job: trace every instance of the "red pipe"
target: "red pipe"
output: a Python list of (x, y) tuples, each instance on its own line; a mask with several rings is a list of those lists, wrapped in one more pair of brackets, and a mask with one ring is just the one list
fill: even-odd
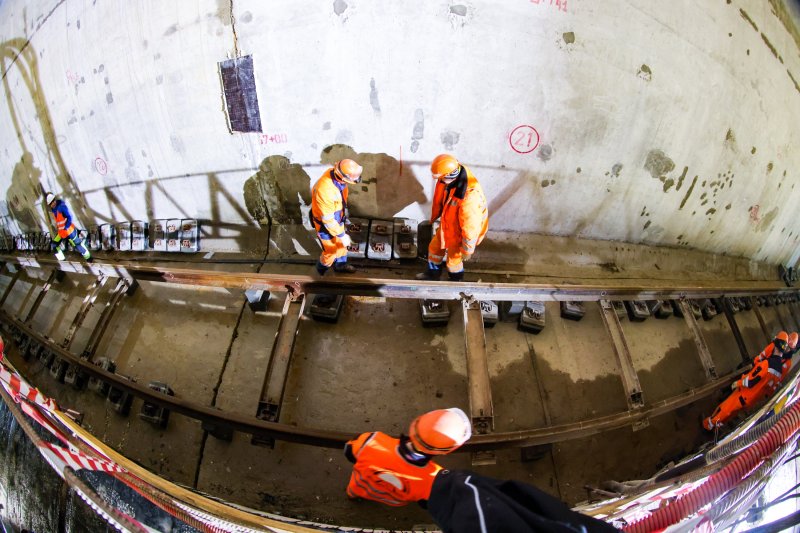
[(662, 530), (686, 518), (731, 489), (793, 435), (800, 427), (800, 402), (796, 402), (769, 431), (736, 457), (730, 464), (710, 476), (703, 484), (676, 500), (658, 509), (645, 518), (625, 527), (624, 531), (632, 533), (644, 533)]

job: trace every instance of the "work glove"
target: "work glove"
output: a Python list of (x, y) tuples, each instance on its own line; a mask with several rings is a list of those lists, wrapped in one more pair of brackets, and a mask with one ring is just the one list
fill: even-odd
[(734, 392), (735, 391), (739, 388), (739, 381), (736, 381), (731, 384), (731, 388)]
[(345, 233), (344, 235), (340, 237), (340, 239), (344, 247), (348, 248), (351, 244), (351, 239), (349, 235)]

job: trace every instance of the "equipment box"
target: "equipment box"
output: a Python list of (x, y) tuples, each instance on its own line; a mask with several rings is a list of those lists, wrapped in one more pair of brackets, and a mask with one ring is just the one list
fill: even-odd
[(520, 316), (518, 329), (536, 334), (540, 332), (544, 327), (546, 314), (544, 302), (538, 301), (527, 301)]
[(146, 222), (136, 220), (131, 222), (131, 251), (143, 251), (146, 249), (147, 237), (147, 228), (148, 226)]
[(65, 378), (66, 373), (69, 366), (68, 362), (56, 356), (50, 367), (50, 375), (57, 381), (63, 383)]
[(100, 227), (95, 225), (89, 227), (88, 234), (88, 246), (90, 250), (94, 251), (98, 251), (102, 248), (102, 243), (100, 231)]
[(108, 251), (116, 249), (116, 229), (114, 225), (110, 224), (104, 224), (100, 226), (101, 246), (103, 251)]
[(368, 236), (369, 220), (367, 219), (353, 217), (350, 218), (346, 227), (351, 240), (351, 244), (348, 249), (347, 258), (366, 258), (366, 252)]
[(649, 311), (651, 315), (658, 319), (664, 319), (669, 317), (673, 315), (672, 303), (668, 300), (650, 300), (646, 302)]
[(627, 310), (630, 321), (635, 322), (640, 322), (646, 320), (650, 316), (650, 312), (645, 301), (640, 301), (637, 300), (633, 301), (625, 301), (624, 304)]
[(64, 383), (72, 386), (74, 389), (78, 390), (82, 389), (86, 381), (86, 374), (78, 366), (74, 365), (69, 365), (64, 378)]
[(423, 327), (434, 327), (445, 326), (449, 323), (450, 311), (446, 301), (442, 300), (425, 300), (419, 300), (420, 306), (422, 323)]
[(166, 251), (171, 252), (179, 252), (181, 247), (180, 242), (181, 220), (177, 219), (169, 219), (166, 223), (166, 238), (167, 244)]
[(344, 295), (331, 295), (317, 294), (313, 299), (309, 311), (310, 315), (314, 320), (333, 323), (337, 322), (343, 305)]
[(386, 261), (392, 259), (392, 245), (393, 221), (374, 219), (370, 221), (369, 242), (367, 249), (367, 258)]
[(627, 316), (626, 308), (622, 301), (617, 300), (613, 300), (611, 303), (616, 315), (619, 321), (623, 319)]
[[(88, 381), (87, 388), (94, 391), (99, 395), (104, 397), (107, 396), (110, 386), (109, 384), (101, 379), (90, 377)], [(113, 373), (115, 372), (116, 366), (114, 362), (109, 359), (101, 357), (95, 363), (95, 365), (108, 372)]]
[(150, 247), (155, 251), (167, 251), (166, 226), (167, 221), (162, 219), (158, 220), (152, 220), (149, 227), (150, 231)]
[[(108, 391), (108, 394), (106, 398), (107, 403), (118, 413), (123, 416), (128, 416), (133, 400), (133, 395), (128, 392), (118, 388), (111, 386)], [(117, 374), (118, 377), (132, 382), (134, 381), (131, 377), (120, 374)]]
[[(144, 401), (139, 414), (140, 418), (157, 426), (162, 428), (166, 428), (169, 418), (170, 410), (155, 404)], [(166, 395), (170, 396), (174, 396), (172, 389), (165, 383), (153, 381), (147, 384), (149, 388)]]
[(560, 304), (560, 316), (565, 319), (579, 321), (584, 317), (586, 311), (583, 302), (579, 301), (562, 301)]
[(701, 311), (703, 318), (707, 321), (713, 319), (718, 313), (717, 309), (713, 302), (709, 299), (701, 300)]
[(395, 259), (416, 259), (418, 251), (417, 238), (417, 232), (418, 224), (416, 220), (400, 218), (394, 219), (394, 230), (393, 255)]
[(499, 321), (499, 306), (493, 301), (480, 301), (480, 307), (484, 325), (485, 328), (491, 328)]
[(194, 253), (199, 251), (199, 225), (197, 219), (183, 219), (181, 222), (181, 230), (180, 251), (184, 253)]
[(126, 221), (116, 224), (117, 240), (117, 249), (120, 251), (131, 251), (131, 223)]

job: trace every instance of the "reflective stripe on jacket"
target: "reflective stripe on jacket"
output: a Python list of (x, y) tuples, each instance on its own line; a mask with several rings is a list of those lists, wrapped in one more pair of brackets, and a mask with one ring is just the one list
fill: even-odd
[(779, 356), (773, 356), (758, 361), (748, 374), (741, 376), (739, 390), (742, 397), (746, 402), (746, 405), (751, 405), (761, 399), (774, 393), (780, 384), (782, 376), (783, 364), (783, 359)]
[(440, 218), (440, 228), (441, 248), (446, 249), (456, 246), (460, 246), (463, 254), (473, 254), (477, 245), (482, 241), (488, 229), (488, 209), (486, 199), (479, 182), (467, 167), (462, 165), (462, 172), (450, 187), (439, 180), (436, 185), (432, 206), (431, 222)]
[(400, 440), (380, 432), (362, 433), (355, 439), (348, 442), (346, 446), (350, 455), (355, 461), (348, 491), (350, 495), (366, 498), (393, 506), (401, 506), (409, 503), (428, 499), (435, 477), (442, 468), (431, 460), (423, 465), (416, 465), (407, 461), (399, 452)]
[(66, 238), (74, 232), (75, 228), (72, 222), (72, 217), (65, 203), (58, 199), (56, 205), (51, 211), (54, 216), (56, 223), (58, 236), (62, 238)]
[(344, 225), (345, 215), (345, 209), (347, 205), (348, 189), (346, 184), (334, 179), (332, 167), (321, 176), (312, 189), (312, 202), (311, 217), (315, 228), (323, 238), (340, 237), (347, 233)]

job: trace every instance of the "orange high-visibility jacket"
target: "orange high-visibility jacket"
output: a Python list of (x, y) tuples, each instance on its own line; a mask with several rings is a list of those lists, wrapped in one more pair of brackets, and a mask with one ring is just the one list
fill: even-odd
[(347, 443), (345, 448), (347, 456), (355, 461), (347, 492), (350, 497), (359, 497), (376, 501), (393, 506), (401, 506), (429, 498), (433, 483), (441, 467), (432, 461), (420, 466), (408, 462), (399, 452), (400, 440), (379, 432), (364, 433)]
[(57, 199), (55, 207), (51, 209), (56, 222), (58, 236), (61, 238), (67, 238), (75, 231), (75, 227), (72, 222), (72, 217), (65, 203)]
[(486, 199), (478, 181), (468, 168), (462, 165), (462, 172), (467, 172), (467, 179), (457, 186), (448, 188), (443, 182), (438, 181), (435, 189), (432, 206), (431, 223), (440, 218), (440, 231), (441, 245), (444, 250), (460, 245), (463, 254), (473, 254), (477, 245), (482, 241), (488, 229), (488, 209)]
[(312, 204), (311, 215), (315, 228), (322, 238), (329, 239), (333, 237), (342, 237), (347, 232), (344, 225), (345, 217), (345, 209), (347, 205), (348, 191), (347, 185), (334, 179), (332, 167), (321, 176), (312, 189)]
[(760, 361), (765, 360), (770, 357), (773, 353), (775, 349), (774, 342), (770, 342), (754, 359), (754, 365)]
[(774, 393), (777, 388), (780, 384), (782, 376), (783, 362), (780, 356), (773, 356), (757, 361), (751, 371), (740, 378), (738, 390), (746, 402), (746, 405), (750, 405)]

